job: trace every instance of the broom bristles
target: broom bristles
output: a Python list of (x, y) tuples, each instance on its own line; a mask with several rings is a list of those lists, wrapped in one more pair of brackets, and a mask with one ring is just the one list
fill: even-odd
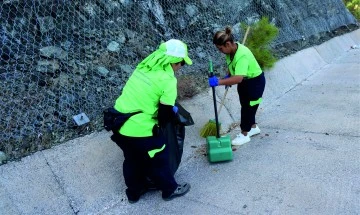
[[(209, 136), (217, 136), (217, 131), (216, 124), (215, 120), (209, 120), (203, 127), (200, 131), (200, 136), (204, 138), (208, 137)], [(218, 124), (219, 128), (219, 132), (221, 130), (220, 123)]]

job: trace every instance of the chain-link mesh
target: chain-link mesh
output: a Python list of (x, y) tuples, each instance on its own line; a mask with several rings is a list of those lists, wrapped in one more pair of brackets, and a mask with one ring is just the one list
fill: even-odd
[[(227, 25), (232, 25), (237, 39), (241, 38), (243, 33), (239, 26), (240, 21), (250, 25), (266, 15), (280, 30), (280, 35), (274, 43), (275, 45), (298, 40), (354, 23), (353, 17), (344, 10), (342, 2), (329, 0), (319, 1), (221, 0), (216, 1), (196, 0), (39, 0), (1, 0), (0, 5), (0, 51), (1, 57), (0, 74), (0, 151), (5, 152), (10, 159), (19, 158), (32, 152), (47, 148), (55, 144), (102, 128), (102, 112), (104, 108), (111, 106), (138, 62), (156, 49), (160, 42), (173, 38), (181, 39), (190, 46), (190, 55), (194, 62), (194, 66), (185, 68), (185, 72), (206, 70), (206, 61), (211, 55), (216, 61), (220, 56), (212, 44), (213, 33)], [(91, 120), (83, 125), (77, 124), (73, 117), (83, 113)]]

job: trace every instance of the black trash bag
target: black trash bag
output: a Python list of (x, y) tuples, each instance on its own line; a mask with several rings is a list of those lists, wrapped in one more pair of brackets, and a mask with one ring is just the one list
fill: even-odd
[(183, 152), (183, 149), (185, 137), (185, 126), (193, 125), (195, 123), (194, 122), (189, 112), (188, 112), (178, 103), (174, 104), (178, 107), (177, 120), (174, 122), (167, 123), (165, 127), (161, 129), (163, 129), (163, 134), (165, 138), (169, 152), (169, 163), (170, 169), (173, 175), (175, 174), (180, 164)]
[(106, 130), (109, 131), (117, 132), (122, 126), (130, 117), (139, 113), (141, 113), (141, 111), (136, 112), (132, 113), (123, 113), (119, 112), (115, 109), (112, 107), (108, 108), (103, 111), (103, 125)]
[(165, 127), (163, 129), (163, 134), (165, 137), (166, 143), (166, 147), (168, 147), (169, 155), (169, 166), (172, 174), (174, 175), (176, 172), (180, 164), (183, 152), (184, 141), (185, 137), (185, 126), (179, 125), (177, 125), (173, 123), (167, 123)]
[(194, 125), (194, 121), (193, 120), (190, 113), (183, 108), (177, 101), (175, 104), (178, 108), (178, 111), (176, 115), (176, 123), (180, 125), (187, 126)]

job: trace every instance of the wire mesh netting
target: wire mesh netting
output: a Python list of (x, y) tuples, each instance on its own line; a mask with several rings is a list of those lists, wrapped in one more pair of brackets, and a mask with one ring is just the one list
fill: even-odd
[[(254, 0), (240, 1), (174, 0), (170, 1), (162, 0), (2, 0), (0, 4), (0, 128), (0, 151), (5, 152), (9, 159), (16, 159), (35, 151), (41, 150), (69, 139), (102, 129), (102, 112), (106, 107), (111, 106), (138, 62), (156, 49), (160, 42), (173, 38), (182, 39), (190, 48), (190, 55), (195, 65), (184, 70), (190, 71), (206, 70), (206, 63), (209, 56), (216, 60), (221, 58), (211, 43), (213, 34), (217, 30), (222, 29), (227, 25), (232, 25), (237, 39), (243, 36), (239, 23), (252, 24), (265, 15), (280, 29), (280, 34), (274, 45), (303, 39), (319, 33), (333, 30), (341, 26), (355, 23), (355, 19), (345, 10), (341, 1), (286, 1)], [(76, 121), (78, 114), (90, 120), (81, 125)]]

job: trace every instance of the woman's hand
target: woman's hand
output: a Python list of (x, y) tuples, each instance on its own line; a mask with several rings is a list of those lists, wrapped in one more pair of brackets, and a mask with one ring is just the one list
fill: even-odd
[(210, 77), (208, 78), (209, 86), (211, 87), (215, 87), (219, 85), (219, 79), (215, 76)]

